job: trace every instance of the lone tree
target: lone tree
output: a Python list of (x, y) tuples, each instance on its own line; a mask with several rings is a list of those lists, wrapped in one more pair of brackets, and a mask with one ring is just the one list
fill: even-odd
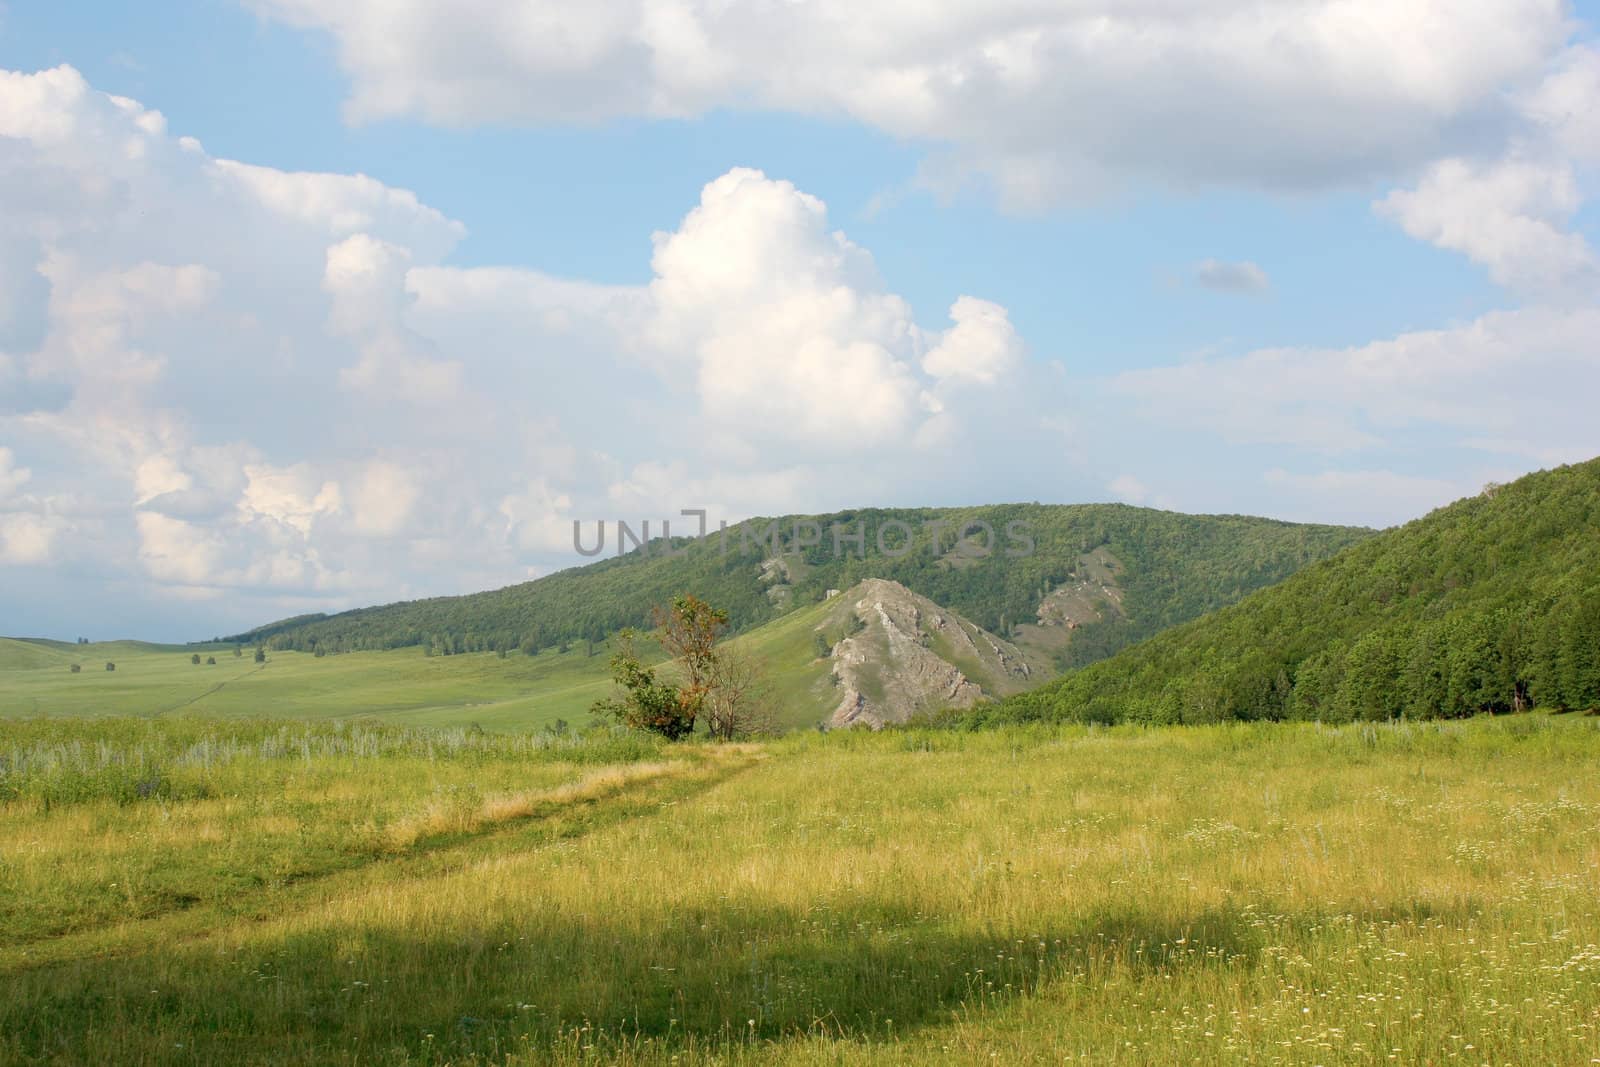
[(76, 674), (81, 672), (81, 664), (73, 663), (70, 668), (70, 673)]
[(267, 659), (264, 647), (262, 646), (258, 646), (255, 651), (254, 658), (254, 662), (260, 664), (264, 664)]
[(191, 655), (191, 663), (194, 665), (200, 665), (202, 661), (200, 655), (197, 653)]
[(653, 614), (662, 645), (672, 658), (680, 662), (686, 676), (684, 690), (697, 709), (702, 707), (714, 681), (718, 652), (717, 641), (728, 626), (728, 612), (715, 608), (691, 594), (675, 597), (669, 606), (656, 608)]
[(654, 612), (657, 638), (682, 672), (681, 685), (660, 680), (653, 669), (642, 664), (635, 651), (633, 630), (625, 630), (611, 661), (613, 678), (623, 691), (621, 698), (596, 702), (595, 711), (608, 714), (631, 727), (652, 730), (674, 741), (689, 735), (703, 715), (709, 735), (722, 741), (759, 732), (767, 725), (762, 717), (766, 702), (762, 674), (756, 662), (718, 642), (728, 626), (728, 614), (691, 595), (683, 595)]
[(108, 661), (105, 665), (105, 670), (109, 672), (111, 671), (115, 671), (116, 667), (114, 662)]

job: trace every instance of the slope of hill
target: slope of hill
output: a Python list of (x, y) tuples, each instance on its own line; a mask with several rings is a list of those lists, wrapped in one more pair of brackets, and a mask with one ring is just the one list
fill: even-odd
[[(705, 540), (676, 539), (519, 585), (473, 595), (413, 601), (319, 617), (287, 620), (225, 639), (305, 651), (344, 652), (420, 645), (441, 653), (519, 648), (525, 651), (599, 641), (623, 627), (646, 625), (651, 607), (689, 590), (729, 611), (736, 632), (748, 632), (872, 577), (890, 580), (1029, 650), (1035, 659), (1059, 669), (1091, 662), (1145, 637), (1229, 603), (1371, 535), (1371, 531), (1232, 516), (1188, 516), (1117, 505), (1054, 506), (1006, 505), (971, 509), (869, 510), (746, 522)], [(836, 545), (832, 530), (845, 531)]]
[(1037, 690), (979, 709), (969, 718), (973, 723), (1049, 719), (1173, 722), (1295, 717), (1328, 721), (1453, 716), (1538, 706), (1582, 710), (1600, 706), (1600, 460), (1536, 474), (1484, 492), (1368, 541), (1215, 614), (1185, 625)]
[(1024, 650), (894, 582), (870, 578), (815, 605), (802, 608), (735, 639), (734, 643), (762, 663), (772, 687), (773, 725), (778, 729), (902, 723), (920, 714), (1018, 692), (1038, 676), (1039, 669)]
[(158, 653), (181, 657), (185, 661), (196, 651), (213, 647), (201, 645), (165, 645), (129, 640), (121, 640), (81, 644), (47, 639), (0, 637), (0, 671), (39, 669), (59, 667), (65, 668), (75, 663), (88, 667), (101, 667), (105, 661), (113, 661), (124, 657)]

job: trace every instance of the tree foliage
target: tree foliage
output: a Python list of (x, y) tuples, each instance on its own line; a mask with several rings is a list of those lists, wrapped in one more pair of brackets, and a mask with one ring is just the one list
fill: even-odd
[(728, 626), (728, 614), (695, 596), (684, 594), (652, 612), (657, 624), (655, 636), (671, 659), (669, 669), (677, 674), (677, 681), (666, 681), (642, 662), (635, 648), (636, 632), (624, 629), (610, 664), (620, 696), (595, 703), (595, 711), (634, 728), (649, 730), (675, 741), (693, 732), (698, 721), (704, 721), (709, 735), (719, 740), (731, 740), (761, 731), (766, 695), (763, 674), (757, 662), (720, 641)]
[(968, 721), (1084, 720), (1170, 722), (1295, 718), (1328, 721), (1454, 717), (1543, 706), (1555, 709), (1600, 708), (1600, 464), (1599, 460), (1534, 475), (1462, 502), (1349, 549), (1245, 600), (1031, 692), (977, 710)]
[(655, 669), (645, 666), (637, 656), (634, 646), (635, 633), (630, 628), (619, 635), (618, 648), (611, 658), (611, 668), (614, 680), (622, 695), (597, 701), (593, 710), (598, 714), (608, 716), (631, 728), (654, 732), (674, 742), (692, 733), (700, 704), (676, 685), (658, 678)]

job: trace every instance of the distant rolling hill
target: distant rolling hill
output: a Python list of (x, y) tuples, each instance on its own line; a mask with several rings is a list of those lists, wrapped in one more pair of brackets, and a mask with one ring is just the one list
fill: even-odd
[[(770, 542), (771, 519), (731, 528), (726, 551), (719, 541), (663, 543), (508, 589), (285, 620), (203, 646), (97, 645), (0, 640), (0, 714), (264, 714), (314, 718), (369, 715), (426, 723), (475, 722), (492, 729), (587, 722), (589, 705), (610, 690), (607, 666), (615, 631), (648, 624), (652, 607), (690, 591), (730, 610), (735, 640), (765, 664), (777, 726), (878, 725), (1010, 695), (1222, 605), (1372, 536), (1371, 531), (1231, 516), (1188, 516), (1116, 505), (1069, 507), (1022, 505), (950, 511), (866, 511), (776, 519), (779, 542)], [(828, 531), (835, 524), (868, 534), (836, 556)], [(957, 530), (973, 522), (995, 531), (993, 549), (980, 529), (958, 543)], [(885, 525), (913, 537), (904, 545), (874, 536)], [(823, 531), (822, 545), (796, 544), (796, 524), (805, 542), (812, 523)], [(193, 652), (215, 650), (217, 664), (191, 664)], [(264, 668), (252, 660), (258, 644), (269, 652)], [(108, 658), (119, 661), (116, 673), (101, 673)], [(1021, 553), (1019, 531), (1033, 544)]]
[(1036, 690), (981, 708), (967, 721), (1076, 720), (1183, 722), (1270, 718), (1348, 720), (1455, 716), (1539, 706), (1571, 710), (1600, 708), (1600, 459), (1532, 475), (1460, 502), (1367, 541), (1217, 613), (1182, 626)]
[[(331, 653), (419, 646), (439, 654), (486, 650), (537, 651), (602, 641), (623, 627), (648, 625), (651, 608), (682, 592), (694, 593), (729, 611), (735, 632), (746, 634), (870, 578), (892, 581), (1016, 645), (1046, 674), (1095, 661), (1156, 632), (1221, 607), (1371, 536), (1372, 531), (1233, 516), (1190, 516), (1117, 505), (1008, 505), (967, 509), (869, 510), (748, 521), (706, 541), (657, 542), (643, 549), (505, 589), (286, 620), (223, 639), (282, 649)], [(862, 541), (835, 546), (830, 530), (863, 531)], [(1010, 534), (1024, 530), (1031, 552)], [(968, 524), (985, 524), (992, 537)], [(820, 530), (820, 544), (806, 544)]]

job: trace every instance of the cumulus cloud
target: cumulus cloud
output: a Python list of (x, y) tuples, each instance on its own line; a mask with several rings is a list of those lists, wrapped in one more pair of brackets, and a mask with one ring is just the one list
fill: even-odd
[(751, 107), (856, 119), (898, 137), (923, 140), (941, 151), (929, 173), (986, 173), (1013, 202), (1035, 203), (1128, 178), (1187, 186), (1314, 187), (1392, 174), (1453, 153), (1509, 121), (1506, 88), (1528, 85), (1560, 57), (1572, 29), (1562, 0), (1493, 0), (1467, 5), (1441, 0), (1214, 0), (1185, 4), (1085, 0), (1051, 4), (1028, 0), (948, 4), (709, 2), (702, 0), (602, 0), (582, 5), (469, 0), (445, 6), (414, 0), (250, 0), (263, 14), (331, 34), (352, 87), (347, 113), (358, 120), (414, 115), (436, 123), (585, 122), (624, 115), (685, 116), (721, 107)]
[(695, 368), (698, 396), (708, 416), (732, 437), (781, 442), (805, 441), (827, 451), (867, 446), (904, 436), (917, 413), (919, 385), (906, 361), (920, 338), (907, 302), (884, 289), (870, 255), (828, 226), (825, 204), (788, 183), (749, 169), (736, 169), (706, 185), (699, 204), (674, 232), (655, 235), (650, 335), (666, 353), (689, 361)]
[(1508, 91), (1509, 102), (1520, 119), (1502, 138), (1479, 146), (1478, 152), (1448, 156), (1425, 166), (1410, 188), (1398, 188), (1374, 204), (1376, 212), (1397, 222), (1411, 236), (1463, 254), (1486, 269), (1493, 281), (1537, 302), (1592, 302), (1600, 279), (1600, 261), (1586, 238), (1573, 227), (1586, 198), (1585, 188), (1600, 158), (1600, 49), (1578, 44), (1559, 54), (1541, 80)]
[(1204, 288), (1227, 293), (1260, 293), (1270, 288), (1270, 282), (1266, 272), (1252, 261), (1231, 262), (1208, 258), (1194, 265), (1192, 275), (1195, 283)]
[(1576, 291), (1591, 300), (1600, 264), (1586, 238), (1566, 228), (1583, 201), (1574, 167), (1564, 162), (1509, 158), (1483, 164), (1453, 157), (1430, 167), (1416, 188), (1396, 190), (1378, 204), (1379, 212), (1397, 221), (1411, 236), (1464, 254), (1487, 269), (1496, 282), (1542, 298)]
[(0, 513), (0, 564), (22, 565), (47, 563), (51, 559), (52, 549), (59, 527), (43, 516), (25, 513)]
[(963, 429), (992, 415), (982, 404), (1011, 405), (1020, 434), (1052, 435), (1004, 307), (958, 295), (948, 324), (926, 329), (880, 276), (870, 254), (832, 226), (822, 201), (759, 171), (735, 170), (711, 181), (677, 227), (654, 236), (650, 283), (619, 288), (510, 268), (458, 268), (442, 261), (464, 230), (410, 194), (361, 176), (290, 173), (213, 158), (136, 102), (98, 94), (70, 67), (35, 74), (0, 76), (0, 136), (12, 137), (1, 179), (0, 261), (9, 277), (38, 279), (8, 292), (0, 373), (0, 555), (8, 565), (50, 564), (153, 600), (178, 596), (243, 625), (282, 613), (503, 584), (570, 560), (571, 518), (675, 516), (682, 507), (705, 507), (730, 521), (764, 510), (946, 492), (950, 450), (981, 456)]
[(951, 307), (950, 316), (955, 325), (943, 333), (922, 358), (922, 368), (940, 382), (993, 384), (1017, 368), (1023, 356), (1023, 345), (1004, 307), (985, 300), (963, 296)]

